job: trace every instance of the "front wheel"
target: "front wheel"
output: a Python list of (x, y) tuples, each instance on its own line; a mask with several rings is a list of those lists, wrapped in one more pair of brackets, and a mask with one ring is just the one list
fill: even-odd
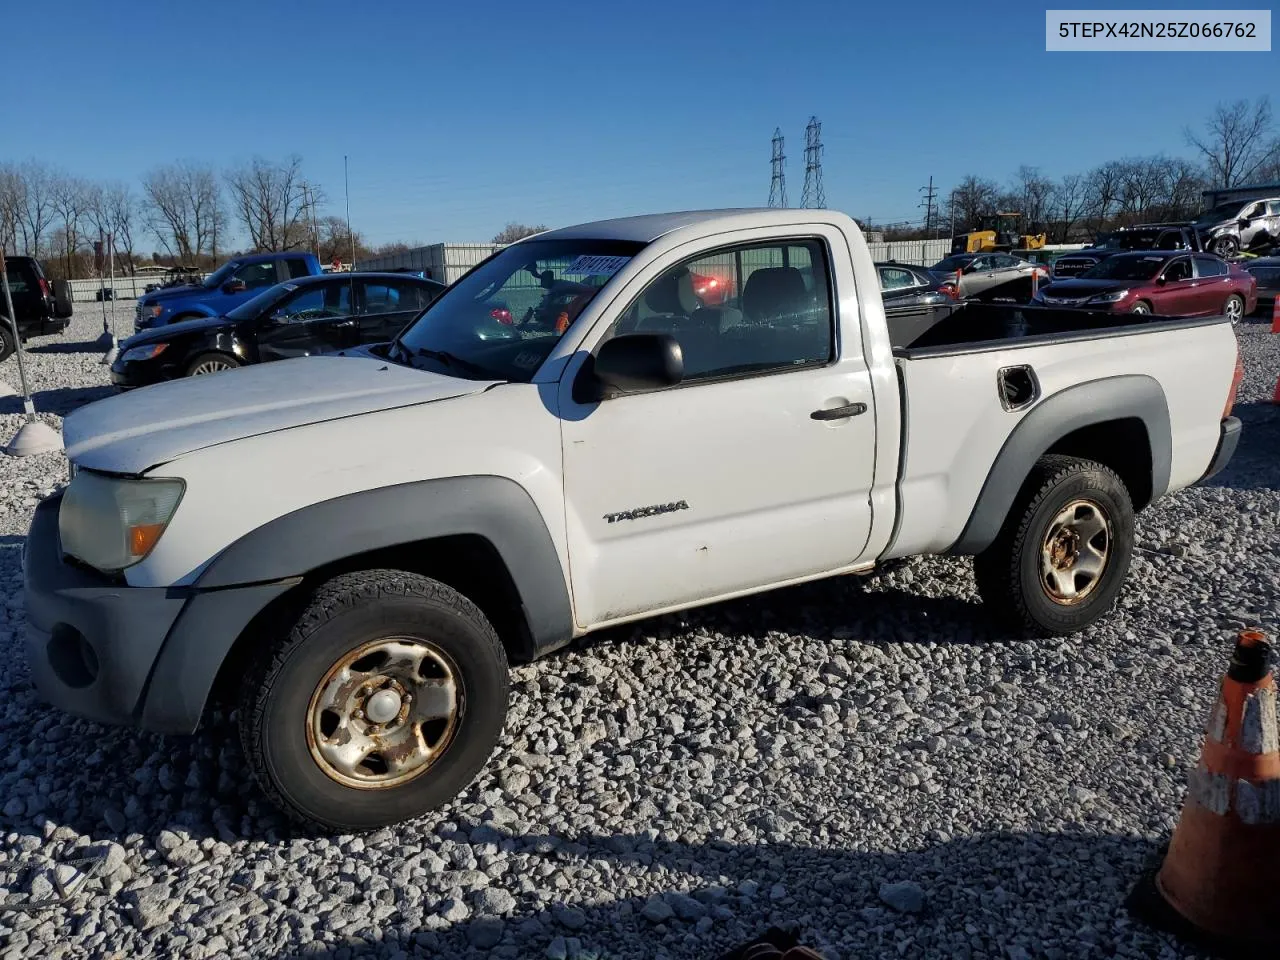
[(320, 586), (286, 638), (263, 650), (244, 683), (238, 718), (247, 760), (264, 790), (288, 815), (307, 826), (343, 832), (368, 831), (420, 816), (446, 803), (468, 785), (492, 754), (506, 718), (509, 680), (506, 654), (490, 622), (468, 599), (442, 583), (400, 570), (372, 570), (341, 575)]
[(207, 353), (196, 357), (189, 365), (186, 372), (188, 376), (196, 376), (217, 373), (236, 368), (241, 365), (237, 359), (227, 354), (217, 353)]
[(1048, 636), (1075, 633), (1105, 615), (1112, 607), (1127, 575), (1133, 550), (1135, 516), (1128, 490), (1115, 471), (1097, 462), (1051, 454), (1039, 460), (1018, 495), (996, 540), (974, 559), (974, 569), (980, 596), (997, 620), (1033, 635)]
[(1223, 309), (1224, 315), (1230, 320), (1233, 325), (1239, 324), (1244, 315), (1244, 301), (1239, 295), (1231, 295), (1226, 299)]
[(1148, 315), (1152, 313), (1152, 306), (1144, 301), (1137, 301), (1132, 307), (1130, 312), (1134, 314), (1144, 315)]

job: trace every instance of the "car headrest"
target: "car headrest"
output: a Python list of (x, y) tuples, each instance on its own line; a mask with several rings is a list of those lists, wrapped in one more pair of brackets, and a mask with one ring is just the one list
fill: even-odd
[(670, 273), (663, 276), (653, 283), (645, 295), (645, 303), (648, 308), (659, 314), (689, 315), (697, 308), (698, 302), (693, 289), (692, 279), (688, 271), (682, 270), (678, 273)]
[(746, 281), (742, 296), (742, 308), (747, 317), (755, 322), (772, 320), (784, 315), (798, 313), (803, 309), (807, 293), (801, 272), (796, 267), (769, 267), (755, 270)]

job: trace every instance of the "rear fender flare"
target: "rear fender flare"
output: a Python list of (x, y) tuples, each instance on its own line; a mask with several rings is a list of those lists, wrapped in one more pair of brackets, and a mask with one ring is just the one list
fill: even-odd
[(995, 540), (1032, 466), (1061, 439), (1082, 428), (1115, 420), (1136, 419), (1143, 423), (1151, 450), (1151, 497), (1152, 501), (1168, 491), (1172, 456), (1172, 438), (1167, 400), (1159, 382), (1147, 375), (1122, 375), (1074, 385), (1047, 397), (1028, 412), (1009, 435), (995, 459), (960, 538), (945, 552), (962, 555), (979, 553)]

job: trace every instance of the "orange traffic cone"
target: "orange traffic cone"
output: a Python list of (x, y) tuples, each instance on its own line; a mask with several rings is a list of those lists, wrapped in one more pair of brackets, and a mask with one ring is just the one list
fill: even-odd
[(1280, 939), (1280, 887), (1274, 882), (1274, 866), (1280, 859), (1280, 739), (1277, 734), (1276, 688), (1268, 663), (1271, 648), (1259, 631), (1241, 631), (1217, 704), (1211, 714), (1199, 764), (1189, 779), (1187, 799), (1160, 869), (1139, 883), (1128, 902), (1132, 910), (1153, 925), (1228, 953), (1242, 952), (1248, 956), (1276, 956)]

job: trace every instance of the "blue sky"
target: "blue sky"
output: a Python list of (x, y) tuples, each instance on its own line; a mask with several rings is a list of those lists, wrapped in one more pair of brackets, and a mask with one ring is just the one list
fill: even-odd
[(56, 5), (20, 4), (6, 11), (0, 59), (9, 94), (0, 101), (0, 159), (40, 158), (84, 176), (132, 181), (152, 166), (184, 157), (226, 167), (257, 154), (274, 158), (295, 152), (341, 214), (344, 153), (350, 158), (352, 224), (373, 243), (487, 240), (509, 220), (555, 224), (656, 210), (766, 204), (771, 134), (778, 125), (786, 136), (788, 199), (800, 203), (805, 122), (812, 113), (822, 121), (827, 206), (883, 221), (921, 216), (919, 187), (932, 175), (941, 192), (969, 172), (1004, 180), (1023, 162), (1056, 176), (1125, 155), (1186, 153), (1183, 125), (1199, 125), (1216, 103), (1269, 91), (1249, 78), (1280, 76), (1276, 53), (1046, 53), (1043, 4), (720, 0), (556, 4), (552, 2), (331, 2), (105, 3), (69, 0)]

